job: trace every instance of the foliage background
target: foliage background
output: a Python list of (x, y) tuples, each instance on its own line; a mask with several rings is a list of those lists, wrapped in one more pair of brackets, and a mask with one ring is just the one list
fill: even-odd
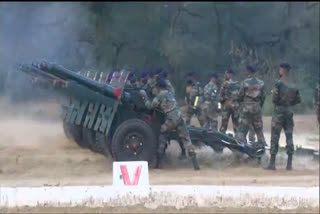
[[(292, 65), (292, 76), (301, 91), (304, 102), (295, 109), (299, 112), (311, 111), (312, 105), (313, 91), (319, 79), (319, 2), (313, 2), (39, 2), (0, 2), (0, 94), (9, 96), (14, 101), (22, 101), (28, 99), (50, 98), (51, 94), (35, 88), (27, 83), (27, 78), (14, 70), (13, 63), (21, 61), (29, 62), (35, 59), (43, 58), (56, 62), (76, 71), (92, 70), (90, 71), (108, 72), (113, 68), (133, 68), (139, 71), (156, 67), (165, 67), (171, 71), (170, 77), (176, 89), (179, 100), (183, 97), (185, 72), (196, 71), (199, 79), (204, 84), (208, 79), (208, 73), (217, 72), (222, 80), (225, 69), (230, 68), (237, 70), (237, 79), (241, 80), (245, 77), (244, 66), (248, 63), (256, 65), (260, 76), (265, 82), (269, 92), (278, 74), (278, 64), (285, 61)], [(272, 109), (269, 95), (264, 108), (266, 114), (270, 114)]]

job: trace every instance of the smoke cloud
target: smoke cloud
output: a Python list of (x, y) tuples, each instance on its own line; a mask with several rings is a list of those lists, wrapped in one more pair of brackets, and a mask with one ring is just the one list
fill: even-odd
[(89, 48), (80, 42), (78, 37), (79, 32), (83, 31), (87, 24), (86, 10), (85, 3), (77, 2), (0, 2), (0, 94), (6, 94), (14, 100), (23, 100), (38, 97), (47, 97), (50, 93), (28, 84), (28, 77), (24, 74), (15, 70), (13, 67), (15, 63), (20, 62), (30, 63), (34, 60), (39, 59), (44, 59), (62, 64), (69, 68), (78, 70), (85, 64), (84, 60), (90, 52)]

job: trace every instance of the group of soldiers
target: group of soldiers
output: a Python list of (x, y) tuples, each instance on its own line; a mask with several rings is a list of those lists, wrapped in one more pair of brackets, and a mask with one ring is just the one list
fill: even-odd
[[(157, 153), (157, 167), (160, 167), (161, 163), (168, 141), (168, 134), (173, 131), (177, 132), (181, 149), (181, 157), (188, 156), (192, 161), (195, 170), (200, 169), (196, 159), (196, 154), (186, 126), (190, 124), (191, 118), (195, 115), (198, 119), (201, 126), (210, 129), (218, 131), (218, 115), (220, 111), (222, 116), (221, 125), (219, 131), (225, 133), (227, 129), (229, 120), (231, 116), (236, 139), (245, 143), (249, 132), (249, 141), (254, 142), (256, 134), (258, 144), (263, 150), (267, 144), (263, 132), (262, 110), (266, 96), (265, 82), (256, 76), (257, 71), (255, 67), (247, 64), (246, 69), (248, 77), (241, 82), (234, 80), (235, 72), (230, 69), (226, 70), (223, 82), (220, 89), (218, 87), (218, 75), (213, 72), (210, 76), (210, 80), (203, 88), (193, 72), (188, 73), (186, 78), (187, 82), (185, 100), (187, 107), (186, 119), (184, 120), (180, 109), (175, 98), (175, 90), (168, 78), (168, 72), (163, 69), (157, 69), (152, 72), (143, 72), (135, 83), (132, 83), (135, 87), (140, 89), (140, 92), (145, 101), (146, 108), (157, 109), (165, 113), (166, 117), (164, 122), (161, 127), (159, 139), (159, 145)], [(274, 109), (272, 117), (271, 134), (270, 162), (266, 169), (275, 170), (275, 163), (279, 145), (280, 132), (283, 128), (286, 138), (286, 149), (288, 157), (287, 162), (287, 170), (292, 170), (292, 160), (294, 149), (292, 133), (294, 124), (293, 119), (293, 112), (291, 107), (301, 102), (299, 91), (290, 81), (291, 66), (287, 63), (282, 63), (279, 67), (279, 79), (276, 81), (272, 91), (272, 101), (274, 105)], [(317, 93), (315, 100), (319, 122), (319, 100), (320, 88), (318, 84)]]
[[(266, 95), (264, 81), (258, 78), (256, 74), (257, 72), (254, 66), (248, 65), (245, 67), (249, 75), (241, 83), (233, 79), (235, 72), (230, 69), (225, 72), (225, 78), (220, 90), (217, 90), (217, 76), (212, 73), (210, 82), (202, 90), (195, 78), (189, 74), (191, 81), (186, 91), (188, 108), (186, 121), (190, 124), (190, 118), (195, 114), (198, 118), (200, 125), (217, 131), (219, 104), (221, 104), (221, 115), (222, 117), (220, 131), (225, 133), (227, 129), (229, 118), (231, 117), (235, 134), (235, 138), (241, 142), (245, 142), (249, 131), (249, 141), (255, 141), (256, 134), (258, 144), (263, 149), (267, 145), (265, 139), (263, 132), (262, 110)], [(274, 110), (272, 118), (271, 137), (271, 147), (270, 151), (271, 155), (270, 162), (267, 169), (276, 170), (275, 163), (276, 155), (278, 153), (280, 133), (283, 128), (286, 136), (286, 150), (288, 155), (287, 166), (287, 170), (292, 170), (292, 157), (294, 152), (294, 148), (292, 135), (294, 123), (293, 122), (293, 113), (291, 107), (301, 102), (301, 98), (299, 92), (288, 79), (291, 67), (288, 63), (281, 63), (279, 71), (280, 80), (277, 80), (272, 91), (272, 99), (274, 106)], [(194, 97), (200, 97), (197, 102)]]

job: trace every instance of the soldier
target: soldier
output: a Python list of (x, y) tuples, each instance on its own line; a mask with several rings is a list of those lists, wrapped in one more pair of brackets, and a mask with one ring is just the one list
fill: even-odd
[(203, 101), (203, 90), (200, 85), (200, 83), (196, 80), (194, 76), (195, 74), (196, 73), (192, 72), (187, 74), (187, 85), (186, 90), (185, 101), (187, 105), (186, 124), (189, 125), (192, 117), (195, 114), (197, 117), (201, 126), (201, 128), (204, 124), (204, 120), (201, 114), (201, 110), (200, 106)]
[(318, 83), (316, 89), (315, 88), (314, 98), (313, 103), (314, 101), (314, 106), (317, 116), (318, 124), (320, 124), (320, 83)]
[(167, 90), (173, 93), (174, 94), (175, 94), (175, 90), (173, 86), (168, 78), (168, 71), (163, 69), (162, 69), (160, 73), (158, 78), (163, 78), (166, 82), (167, 86)]
[(159, 140), (159, 144), (157, 154), (157, 168), (159, 168), (162, 159), (165, 152), (165, 149), (168, 141), (168, 137), (169, 133), (175, 131), (179, 137), (179, 141), (181, 141), (188, 152), (188, 155), (191, 159), (195, 170), (200, 170), (199, 166), (197, 162), (196, 155), (193, 144), (192, 145), (188, 130), (185, 125), (181, 112), (178, 106), (173, 93), (167, 90), (167, 85), (165, 80), (160, 77), (157, 81), (157, 87), (159, 91), (157, 95), (152, 101), (148, 100), (146, 94), (142, 92), (142, 94), (146, 101), (145, 103), (147, 108), (152, 109), (158, 109), (165, 113), (165, 120), (164, 124), (162, 124), (160, 132)]
[(161, 68), (157, 68), (151, 72), (150, 73), (150, 77), (148, 81), (147, 85), (150, 89), (152, 96), (153, 97), (155, 97), (159, 92), (157, 86), (156, 88), (157, 80), (162, 71), (162, 69)]
[(147, 71), (145, 71), (141, 73), (139, 77), (139, 79), (136, 83), (136, 88), (146, 90), (147, 88), (147, 84), (149, 77), (149, 72)]
[(217, 131), (218, 125), (218, 92), (217, 81), (218, 77), (214, 72), (211, 76), (210, 82), (204, 87), (204, 101), (202, 109), (203, 117), (205, 121), (205, 123), (204, 127), (210, 129)]
[(135, 89), (137, 85), (137, 81), (136, 74), (135, 76), (136, 71), (131, 71), (128, 77), (128, 81), (126, 83), (126, 88), (131, 89)]
[(222, 108), (222, 120), (221, 124), (220, 131), (221, 132), (225, 133), (227, 129), (230, 116), (231, 116), (233, 125), (234, 133), (237, 133), (238, 124), (239, 116), (239, 104), (238, 99), (240, 87), (240, 84), (232, 79), (234, 74), (235, 74), (233, 70), (230, 69), (225, 72), (225, 80), (222, 85), (220, 91), (219, 96), (219, 100), (221, 104)]
[(256, 136), (255, 131), (252, 125), (250, 125), (248, 133), (248, 136), (249, 142), (255, 142), (256, 137), (254, 136)]
[(265, 144), (265, 140), (263, 132), (262, 109), (265, 99), (265, 95), (264, 82), (256, 77), (256, 70), (253, 66), (249, 65), (246, 68), (248, 72), (248, 77), (241, 84), (239, 96), (239, 101), (241, 105), (241, 110), (239, 122), (239, 127), (236, 136), (236, 138), (242, 142), (246, 142), (246, 137), (251, 126), (252, 126), (257, 136), (259, 145), (264, 149)]
[(281, 63), (279, 71), (280, 79), (276, 81), (276, 82), (272, 91), (272, 100), (274, 104), (274, 109), (272, 117), (271, 130), (271, 146), (270, 151), (271, 155), (270, 162), (267, 169), (272, 170), (276, 170), (275, 164), (276, 156), (278, 151), (280, 134), (283, 127), (286, 137), (286, 149), (288, 157), (286, 170), (292, 170), (292, 159), (294, 151), (293, 136), (292, 138), (294, 124), (293, 117), (293, 113), (290, 107), (302, 102), (301, 101), (301, 98), (298, 90), (289, 82), (288, 78), (291, 67), (288, 63)]

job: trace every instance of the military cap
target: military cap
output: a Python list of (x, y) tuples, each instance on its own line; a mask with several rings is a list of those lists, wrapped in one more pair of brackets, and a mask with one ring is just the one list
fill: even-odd
[(280, 68), (283, 68), (287, 70), (288, 72), (291, 68), (291, 67), (289, 63), (281, 63), (280, 66)]
[(190, 77), (194, 77), (195, 76), (195, 72), (188, 72), (186, 76)]
[(161, 88), (166, 88), (167, 86), (167, 82), (164, 80), (166, 79), (160, 78), (157, 80), (157, 86)]
[(134, 77), (135, 76), (133, 72), (131, 71), (128, 76), (128, 79), (130, 79)]
[(218, 75), (215, 73), (211, 73), (210, 76), (210, 78), (213, 78), (218, 79)]
[(152, 68), (154, 69), (150, 69), (149, 74), (152, 78), (156, 73), (156, 69)]
[(153, 72), (154, 75), (158, 75), (162, 73), (162, 68), (156, 68)]
[(246, 67), (247, 71), (252, 72), (250, 73), (255, 73), (256, 72), (256, 68), (255, 67), (251, 65), (247, 65)]
[(231, 74), (235, 74), (235, 72), (231, 69), (227, 69), (226, 72), (227, 73)]
[(141, 80), (142, 78), (146, 78), (149, 74), (148, 75), (148, 71), (143, 71), (140, 75)]
[(168, 70), (165, 69), (164, 68), (160, 74), (161, 77), (163, 78), (167, 78), (168, 74)]

